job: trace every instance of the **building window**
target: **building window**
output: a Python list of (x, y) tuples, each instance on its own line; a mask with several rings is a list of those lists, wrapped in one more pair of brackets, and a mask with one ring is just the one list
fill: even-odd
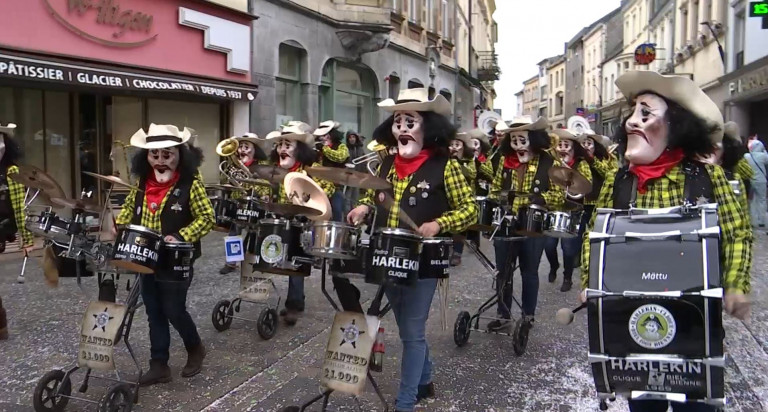
[[(320, 96), (320, 112), (323, 119), (333, 119), (341, 123), (341, 130), (353, 130), (365, 135), (370, 135), (374, 129), (373, 118), (373, 100), (375, 93), (375, 75), (366, 67), (350, 65), (331, 59), (326, 64), (324, 71), (328, 72), (329, 76), (323, 79)], [(390, 76), (390, 88), (389, 93), (397, 93), (398, 90), (392, 90), (392, 79), (396, 78), (399, 90), (399, 79), (395, 76)]]
[(420, 1), (422, 0), (410, 0), (409, 3), (409, 21), (416, 23), (417, 23), (421, 20), (420, 17)]
[(420, 80), (416, 79), (412, 79), (408, 81), (408, 89), (421, 88), (425, 87), (424, 86), (422, 82)]
[(564, 98), (562, 90), (556, 94), (555, 101), (555, 115), (562, 115), (563, 113)]
[(686, 2), (680, 10), (680, 20), (679, 18), (680, 26), (680, 45), (685, 46), (689, 38), (688, 35), (688, 6)]
[(282, 42), (279, 47), (279, 65), (275, 88), (276, 120), (276, 128), (292, 120), (297, 120), (301, 118), (301, 106), (300, 102), (301, 94), (300, 86), (303, 60), (306, 54), (304, 50)]
[(702, 22), (706, 22), (710, 21), (712, 14), (712, 1), (710, 0), (704, 0), (703, 7), (703, 11), (701, 19)]
[(615, 99), (616, 95), (615, 94), (615, 75), (613, 74), (611, 74), (610, 89), (611, 93), (610, 94), (612, 98), (612, 100)]
[(690, 33), (687, 38), (691, 41), (695, 41), (697, 37), (699, 30), (699, 1), (694, 1), (691, 5), (691, 16), (689, 24), (690, 28)]
[(734, 68), (737, 69), (743, 67), (744, 63), (745, 33), (745, 10), (743, 9), (735, 14), (734, 25), (734, 37), (733, 42), (734, 52)]
[(551, 72), (549, 75), (549, 83), (547, 83), (551, 86), (556, 87), (554, 83), (553, 82), (553, 78)]
[(389, 88), (388, 93), (388, 97), (397, 100), (399, 93), (400, 87), (400, 83), (401, 83), (400, 79), (397, 75), (393, 74), (389, 76), (389, 82), (388, 86)]
[(441, 89), (439, 93), (445, 98), (450, 102), (452, 101), (452, 95), (450, 91), (446, 89)]
[(452, 20), (453, 15), (451, 11), (452, 7), (448, 0), (442, 0), (442, 34), (443, 38), (448, 40), (453, 39)]

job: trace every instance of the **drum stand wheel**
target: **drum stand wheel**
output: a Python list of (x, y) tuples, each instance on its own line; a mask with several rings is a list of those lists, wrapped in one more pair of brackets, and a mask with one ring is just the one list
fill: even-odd
[(35, 388), (33, 398), (33, 407), (36, 412), (59, 412), (63, 411), (69, 401), (69, 397), (71, 394), (71, 381), (64, 371), (58, 369), (47, 372), (38, 382)]
[(131, 412), (134, 401), (133, 391), (131, 385), (124, 383), (117, 383), (119, 384), (112, 385), (99, 402), (99, 412)]
[(454, 333), (453, 335), (455, 344), (459, 347), (463, 347), (468, 341), (470, 335), (471, 329), (471, 317), (468, 311), (463, 311), (459, 313), (454, 326)]
[(232, 324), (234, 308), (231, 302), (224, 298), (215, 304), (212, 314), (212, 322), (215, 329), (220, 332), (228, 330)]
[(527, 347), (530, 328), (531, 327), (529, 323), (520, 318), (515, 322), (513, 334), (514, 343), (513, 345), (513, 349), (516, 355), (520, 356), (524, 354)]
[(262, 310), (259, 315), (257, 322), (257, 331), (261, 338), (265, 340), (269, 340), (276, 334), (278, 326), (278, 315), (277, 311), (273, 308), (267, 307)]

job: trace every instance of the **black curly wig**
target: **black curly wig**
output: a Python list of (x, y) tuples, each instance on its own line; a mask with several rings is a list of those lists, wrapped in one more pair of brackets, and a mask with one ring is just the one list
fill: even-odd
[[(535, 155), (543, 153), (550, 147), (550, 137), (546, 130), (528, 130), (528, 136), (530, 151)], [(510, 144), (511, 138), (510, 133), (506, 133), (500, 144), (500, 152), (505, 156), (515, 153)]]
[(13, 165), (17, 165), (17, 162), (21, 159), (22, 155), (21, 150), (18, 144), (15, 139), (9, 136), (4, 133), (0, 133), (0, 138), (4, 139), (5, 147), (5, 152), (0, 160), (0, 167), (4, 170)]
[(575, 161), (576, 162), (589, 159), (589, 154), (587, 150), (578, 142), (574, 140), (572, 140), (573, 145), (572, 145), (574, 153), (574, 157)]
[(721, 161), (722, 168), (728, 171), (733, 171), (736, 165), (744, 156), (748, 151), (746, 147), (741, 142), (731, 138), (725, 137), (722, 142), (723, 146), (723, 151)]
[[(423, 118), (424, 122), (422, 128), (424, 131), (424, 149), (433, 149), (435, 154), (448, 157), (449, 156), (448, 143), (456, 137), (457, 129), (450, 121), (447, 117), (430, 111), (424, 112), (420, 111), (418, 112)], [(392, 132), (392, 127), (394, 123), (394, 113), (375, 129), (373, 133), (373, 139), (382, 144), (388, 147), (397, 147), (397, 142)]]
[[(639, 92), (638, 96), (646, 94), (653, 94), (663, 99), (668, 106), (665, 116), (668, 125), (669, 135), (668, 148), (671, 149), (681, 148), (688, 159), (695, 159), (697, 155), (705, 156), (714, 150), (714, 146), (709, 139), (710, 133), (714, 132), (713, 127), (708, 127), (705, 121), (692, 113), (675, 102), (657, 94), (649, 91)], [(618, 153), (623, 155), (626, 151), (627, 143), (626, 123), (631, 116), (631, 114), (622, 121), (616, 133), (614, 140), (618, 145)]]
[[(310, 166), (318, 160), (318, 153), (311, 147), (305, 143), (298, 141), (294, 141), (296, 145), (295, 157), (297, 162), (304, 166)], [(271, 162), (275, 164), (279, 164), (279, 156), (277, 150), (277, 146), (271, 151), (269, 158)]]
[(344, 139), (344, 135), (340, 130), (336, 129), (332, 129), (328, 134), (330, 138), (331, 143), (331, 147), (335, 150), (342, 142)]
[[(462, 149), (460, 159), (470, 159), (474, 158), (474, 149), (463, 141), (459, 140), (462, 144)], [(453, 140), (457, 140), (459, 139), (455, 139)]]
[(610, 155), (605, 147), (601, 144), (591, 137), (586, 137), (594, 142), (594, 157), (600, 160), (605, 160), (611, 157), (610, 156)]
[[(201, 149), (187, 143), (177, 146), (179, 150), (179, 164), (177, 169), (182, 177), (189, 176), (195, 177), (201, 165), (204, 157)], [(131, 162), (131, 173), (143, 180), (152, 170), (152, 168), (147, 158), (150, 149), (141, 149), (133, 155)]]

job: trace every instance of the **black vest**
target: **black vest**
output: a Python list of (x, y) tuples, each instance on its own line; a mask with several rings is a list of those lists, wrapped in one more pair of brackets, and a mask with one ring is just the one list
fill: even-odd
[[(191, 224), (194, 219), (191, 211), (190, 200), (191, 187), (194, 180), (194, 176), (181, 176), (179, 180), (169, 192), (163, 210), (159, 211), (161, 224), (161, 233), (163, 236), (176, 234), (183, 228)], [(142, 225), (141, 219), (144, 202), (144, 196), (137, 193), (134, 206), (134, 215), (131, 223), (135, 225)], [(193, 258), (198, 258), (201, 254), (200, 240), (194, 242), (195, 250)], [(146, 179), (142, 179), (139, 186), (142, 191), (146, 188)], [(178, 204), (181, 208), (173, 208)]]
[(11, 241), (13, 240), (18, 229), (15, 218), (15, 215), (11, 199), (11, 194), (8, 182), (7, 173), (7, 168), (0, 172), (0, 241)]
[[(554, 164), (553, 158), (545, 152), (539, 154), (538, 165), (530, 193), (537, 194), (543, 194), (549, 190), (549, 178), (548, 171)], [(502, 177), (501, 190), (511, 190), (512, 183), (518, 174), (512, 169), (504, 168), (502, 171)], [(511, 156), (515, 155), (513, 152)]]
[[(332, 161), (329, 159), (324, 155), (323, 154), (321, 164), (324, 166), (331, 167), (344, 168), (346, 167), (345, 162), (336, 162)], [(330, 148), (336, 151), (341, 143), (337, 143), (339, 144), (331, 144)]]
[[(682, 170), (685, 176), (683, 200), (696, 205), (698, 198), (702, 197), (706, 198), (710, 202), (715, 202), (715, 197), (711, 180), (705, 166), (701, 163), (688, 160), (684, 160), (682, 164)], [(616, 174), (613, 192), (613, 208), (618, 209), (629, 209), (630, 203), (634, 203), (637, 189), (636, 184), (637, 180), (636, 176), (628, 172), (628, 165), (619, 169)]]
[[(437, 219), (450, 209), (444, 179), (445, 169), (450, 159), (442, 156), (432, 156), (422, 164), (420, 168), (413, 174), (409, 183), (402, 195), (399, 206), (414, 222), (418, 226)], [(377, 204), (376, 227), (387, 227), (389, 211), (380, 204), (378, 197), (381, 191), (377, 191), (375, 200)], [(382, 162), (379, 172), (379, 177), (386, 179), (394, 163), (395, 155), (388, 155)], [(399, 219), (399, 228), (411, 230), (413, 229)], [(393, 190), (389, 188), (386, 192), (394, 198)]]

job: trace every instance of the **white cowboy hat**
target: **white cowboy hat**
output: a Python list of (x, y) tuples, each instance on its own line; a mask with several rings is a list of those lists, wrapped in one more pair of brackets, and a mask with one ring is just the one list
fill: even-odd
[(318, 136), (322, 136), (327, 135), (331, 131), (340, 127), (340, 123), (332, 120), (321, 122), (318, 128), (314, 130), (313, 135)]
[(408, 89), (400, 90), (397, 101), (391, 99), (387, 99), (379, 103), (378, 106), (388, 112), (403, 111), (431, 111), (446, 116), (451, 115), (451, 105), (445, 97), (438, 93), (431, 101), (429, 95), (427, 88), (416, 88), (414, 89)]
[(608, 149), (612, 142), (610, 138), (606, 136), (598, 134), (590, 129), (586, 131), (581, 135), (585, 138), (590, 138), (605, 148)]
[(457, 134), (466, 134), (470, 140), (470, 144), (471, 143), (471, 139), (475, 139), (480, 140), (480, 141), (490, 145), (489, 138), (485, 133), (484, 131), (478, 128), (476, 128), (466, 132), (461, 132)]
[(316, 216), (308, 217), (308, 219), (315, 221), (327, 221), (331, 219), (332, 215), (332, 210), (329, 199), (323, 189), (313, 180), (303, 172), (289, 172), (284, 179), (284, 185), (286, 194), (293, 194), (294, 192), (298, 195), (291, 197), (291, 203), (312, 208), (321, 212), (321, 214)]
[(738, 124), (732, 121), (724, 123), (724, 137), (729, 138), (739, 143), (743, 143), (742, 138), (740, 132), (740, 128)]
[(312, 127), (305, 123), (296, 121), (291, 121), (288, 125), (284, 126), (279, 130), (271, 132), (264, 138), (268, 141), (275, 141), (281, 139), (285, 139), (299, 141), (311, 146), (314, 144), (314, 137), (312, 134)]
[(0, 133), (3, 133), (11, 137), (13, 136), (17, 125), (13, 123), (9, 123), (5, 126), (4, 127), (1, 123), (0, 126)]
[(265, 138), (261, 138), (256, 134), (251, 132), (247, 132), (241, 136), (233, 136), (234, 139), (239, 142), (246, 141), (244, 142), (249, 142), (259, 147), (264, 151), (269, 145)]
[(575, 141), (579, 143), (583, 142), (587, 137), (583, 134), (577, 132), (577, 131), (566, 129), (554, 129), (549, 133), (555, 135), (558, 139), (563, 140), (571, 140)]
[(615, 83), (619, 89), (628, 100), (632, 101), (642, 92), (651, 92), (675, 102), (695, 115), (705, 121), (706, 125), (713, 130), (708, 136), (712, 144), (721, 143), (723, 135), (723, 117), (717, 105), (688, 77), (672, 75), (664, 75), (651, 71), (629, 71), (617, 78)]
[(191, 133), (189, 129), (185, 127), (181, 132), (176, 125), (159, 125), (152, 123), (145, 134), (144, 129), (140, 129), (130, 138), (130, 145), (144, 149), (160, 149), (174, 147), (185, 143), (189, 141), (191, 137)]
[(497, 132), (505, 133), (509, 131), (509, 127), (506, 121), (502, 120), (500, 120), (494, 125), (494, 130)]
[(524, 115), (516, 117), (510, 122), (508, 128), (505, 129), (504, 132), (518, 131), (537, 130), (542, 130), (547, 129), (548, 123), (544, 117), (538, 117), (534, 122), (531, 116)]

